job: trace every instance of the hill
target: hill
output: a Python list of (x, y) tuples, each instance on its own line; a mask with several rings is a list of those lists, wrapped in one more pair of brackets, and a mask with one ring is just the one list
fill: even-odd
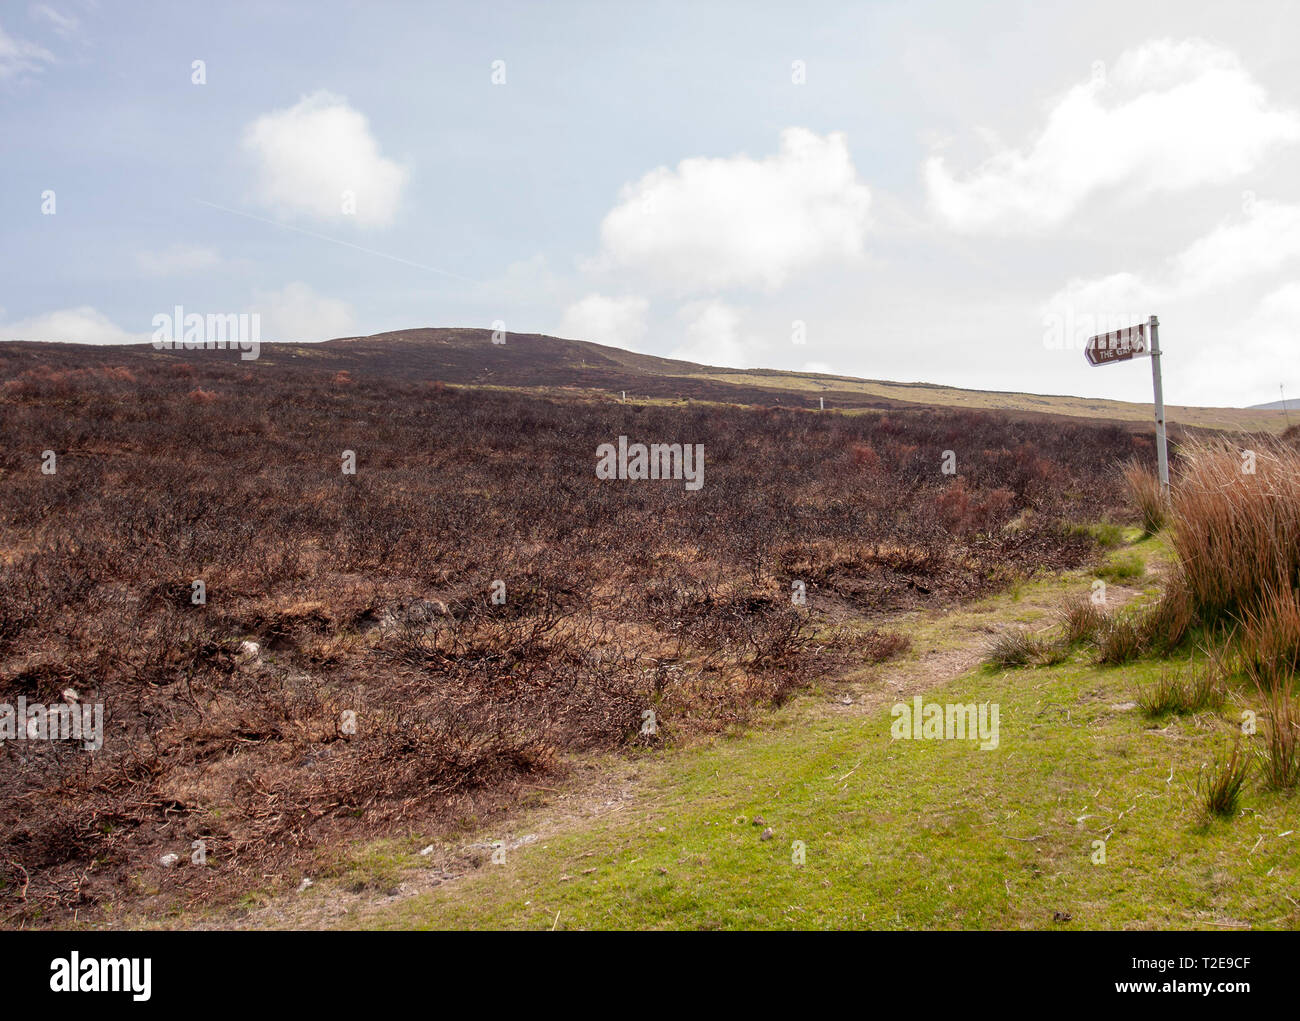
[[(737, 370), (642, 354), (594, 343), (535, 334), (505, 334), (504, 343), (494, 344), (489, 329), (421, 328), (309, 344), (263, 343), (259, 362), (326, 372), (346, 371), (354, 376), (507, 388), (574, 389), (618, 397), (625, 390), (633, 400), (696, 400), (735, 404), (817, 408), (823, 398), (827, 408), (850, 411), (927, 406), (1006, 411), (1016, 416), (1066, 416), (1148, 424), (1153, 416), (1149, 405), (1097, 398), (972, 390), (927, 383), (861, 379), (849, 376), (764, 369)], [(98, 346), (11, 341), (0, 344), (0, 374), (9, 379), (38, 364), (57, 370), (91, 366), (140, 367), (155, 360), (236, 359), (235, 352), (192, 351), (158, 352), (148, 345)], [(1250, 409), (1169, 406), (1166, 413), (1170, 425), (1233, 430), (1280, 432), (1287, 424), (1284, 412), (1266, 407)]]

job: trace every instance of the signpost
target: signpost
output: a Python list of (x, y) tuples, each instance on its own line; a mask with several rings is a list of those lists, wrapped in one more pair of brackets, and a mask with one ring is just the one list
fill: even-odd
[(1152, 315), (1148, 322), (1112, 332), (1091, 337), (1085, 348), (1085, 358), (1091, 366), (1098, 366), (1131, 360), (1136, 357), (1151, 356), (1152, 368), (1159, 477), (1162, 488), (1167, 494), (1169, 486), (1167, 448), (1158, 333), (1158, 317)]

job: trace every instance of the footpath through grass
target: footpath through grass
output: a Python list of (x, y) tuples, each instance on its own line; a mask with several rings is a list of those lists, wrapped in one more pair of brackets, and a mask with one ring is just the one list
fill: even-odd
[[(1196, 790), (1201, 774), (1232, 745), (1242, 710), (1254, 700), (1236, 689), (1220, 711), (1149, 720), (1135, 704), (1138, 685), (1152, 681), (1171, 664), (1147, 660), (1121, 667), (1096, 668), (1082, 650), (1056, 666), (1005, 670), (970, 665), (995, 630), (1015, 622), (1046, 630), (1061, 595), (1088, 591), (1094, 575), (1078, 574), (1023, 585), (1009, 594), (947, 614), (917, 614), (903, 622), (916, 650), (911, 659), (868, 669), (844, 687), (828, 687), (785, 708), (760, 729), (698, 747), (655, 753), (635, 764), (635, 794), (613, 812), (556, 818), (552, 805), (533, 809), (502, 831), (474, 835), (481, 841), (518, 839), (536, 825), (539, 839), (507, 850), (504, 864), (489, 864), (442, 886), (351, 910), (331, 924), (374, 927), (497, 928), (1295, 928), (1300, 921), (1300, 802), (1249, 783), (1236, 818), (1207, 820)], [(998, 705), (998, 747), (981, 751), (978, 740), (893, 740), (891, 706), (919, 692), (927, 703), (992, 703)], [(380, 859), (400, 873), (421, 866), (415, 841), (409, 848), (370, 848), (350, 865), (353, 880)], [(1125, 548), (1123, 561), (1160, 559), (1165, 549), (1157, 539)], [(957, 677), (935, 676), (934, 664), (957, 663)], [(330, 898), (329, 882), (302, 896)]]

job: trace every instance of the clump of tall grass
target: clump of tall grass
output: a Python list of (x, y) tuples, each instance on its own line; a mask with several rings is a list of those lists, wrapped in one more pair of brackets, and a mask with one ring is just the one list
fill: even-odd
[(1264, 687), (1270, 688), (1287, 684), (1300, 668), (1300, 593), (1290, 588), (1281, 589), (1273, 588), (1265, 594), (1257, 608), (1246, 610), (1243, 616), (1240, 638), (1241, 655), (1244, 668)]
[(1155, 602), (1131, 607), (1119, 614), (1111, 614), (1100, 608), (1091, 612), (1078, 604), (1062, 612), (1063, 631), (1068, 641), (1076, 635), (1092, 640), (1095, 650), (1095, 662), (1101, 665), (1121, 665), (1149, 653), (1166, 654), (1182, 646), (1200, 621), (1194, 610), (1180, 571), (1175, 565), (1169, 572), (1163, 592)]
[(1268, 592), (1292, 590), (1300, 578), (1300, 453), (1279, 445), (1247, 452), (1223, 440), (1214, 442), (1185, 444), (1180, 450), (1182, 469), (1172, 497), (1172, 546), (1178, 557), (1193, 608), (1208, 622), (1226, 617), (1244, 621), (1248, 614), (1262, 612)]
[(1061, 640), (1066, 647), (1073, 647), (1085, 642), (1093, 641), (1106, 623), (1107, 617), (1105, 610), (1087, 596), (1079, 595), (1064, 601), (1056, 612), (1061, 628)]
[(1257, 755), (1265, 787), (1281, 791), (1291, 790), (1300, 785), (1300, 706), (1294, 701), (1289, 683), (1269, 683), (1251, 669), (1251, 674), (1264, 703), (1266, 724), (1264, 729), (1263, 744)]
[(1168, 714), (1187, 715), (1207, 710), (1221, 710), (1226, 697), (1221, 671), (1214, 660), (1206, 668), (1192, 672), (1166, 669), (1150, 684), (1139, 688), (1136, 699), (1139, 707), (1148, 717), (1157, 718)]
[(1122, 479), (1129, 497), (1137, 507), (1141, 516), (1144, 534), (1150, 536), (1156, 534), (1166, 523), (1169, 509), (1168, 500), (1157, 476), (1146, 466), (1137, 460), (1130, 460), (1121, 471)]
[(1148, 650), (1148, 631), (1141, 616), (1137, 613), (1107, 616), (1095, 639), (1096, 648), (1095, 661), (1101, 665), (1120, 665), (1136, 659)]
[(1000, 632), (990, 644), (985, 662), (993, 667), (1014, 668), (1032, 665), (1046, 666), (1062, 662), (1066, 654), (1062, 644), (1045, 639), (1023, 627), (1013, 627)]
[(1191, 596), (1180, 569), (1174, 566), (1167, 575), (1163, 591), (1159, 599), (1142, 611), (1143, 644), (1147, 648), (1161, 652), (1167, 652), (1181, 646), (1199, 621)]
[(1250, 771), (1251, 758), (1243, 753), (1239, 736), (1234, 743), (1231, 753), (1198, 779), (1198, 792), (1207, 813), (1229, 819), (1236, 814), (1241, 794)]

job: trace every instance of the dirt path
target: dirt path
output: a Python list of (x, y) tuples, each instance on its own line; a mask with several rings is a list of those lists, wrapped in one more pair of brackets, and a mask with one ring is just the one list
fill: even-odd
[[(568, 759), (563, 773), (534, 788), (536, 801), (463, 841), (431, 841), (421, 848), (415, 839), (393, 850), (358, 849), (354, 864), (335, 877), (303, 877), (311, 882), (295, 894), (279, 897), (240, 916), (182, 920), (177, 924), (189, 928), (353, 928), (392, 911), (399, 903), (458, 882), (489, 865), (498, 844), (509, 854), (560, 836), (583, 831), (617, 813), (651, 811), (684, 748), (654, 757), (632, 757), (624, 753)], [(1088, 591), (1093, 576), (1085, 572), (1071, 572), (1025, 585), (1020, 589), (956, 608), (914, 611), (889, 623), (912, 638), (912, 654), (899, 661), (854, 669), (821, 685), (753, 728), (750, 736), (713, 739), (743, 741), (771, 726), (815, 729), (819, 721), (844, 714), (874, 716), (891, 704), (926, 692), (973, 671), (984, 658), (989, 641), (999, 629), (1019, 624), (1037, 630), (1050, 628), (1063, 595)], [(1160, 566), (1154, 560), (1141, 588), (1111, 585), (1107, 601), (1113, 609), (1154, 590)]]

